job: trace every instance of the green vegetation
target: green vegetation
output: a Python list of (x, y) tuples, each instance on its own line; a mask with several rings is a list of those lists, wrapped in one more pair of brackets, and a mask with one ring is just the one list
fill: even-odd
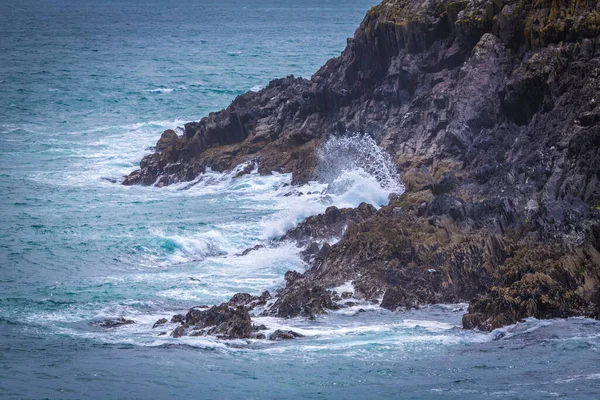
[(382, 22), (406, 26), (412, 24), (425, 24), (435, 22), (431, 19), (435, 16), (448, 18), (459, 26), (462, 33), (467, 35), (483, 33), (490, 30), (498, 15), (505, 6), (514, 5), (510, 15), (511, 19), (524, 21), (523, 32), (525, 43), (528, 48), (536, 48), (563, 41), (575, 41), (584, 38), (594, 38), (600, 35), (600, 11), (597, 0), (489, 0), (477, 4), (470, 0), (449, 0), (434, 4), (425, 1), (397, 0), (385, 0), (381, 3), (371, 8), (367, 15)]

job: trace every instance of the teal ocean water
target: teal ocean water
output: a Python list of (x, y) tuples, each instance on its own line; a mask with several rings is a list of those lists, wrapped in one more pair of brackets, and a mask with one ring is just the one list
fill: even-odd
[[(290, 342), (238, 341), (226, 342), (207, 337), (172, 338), (151, 327), (157, 319), (186, 311), (190, 306), (218, 304), (237, 292), (257, 293), (282, 287), (285, 271), (305, 269), (294, 243), (269, 247), (241, 256), (242, 250), (278, 237), (303, 218), (320, 212), (330, 205), (355, 206), (364, 200), (378, 206), (403, 188), (384, 154), (366, 138), (357, 137), (328, 143), (322, 164), (336, 166), (322, 180), (297, 189), (286, 185), (292, 178), (282, 173), (269, 176), (208, 173), (194, 182), (162, 188), (120, 186), (119, 181), (149, 152), (164, 129), (175, 128), (226, 106), (236, 95), (265, 86), (270, 79), (291, 74), (308, 77), (329, 58), (338, 55), (374, 0), (246, 0), (150, 0), (146, 1), (5, 0), (0, 3), (0, 391), (1, 399), (170, 398), (174, 396), (213, 399), (303, 398), (309, 399), (432, 398), (598, 398), (600, 394), (600, 322), (584, 319), (541, 321), (534, 320), (488, 333), (465, 331), (459, 327), (466, 304), (439, 305), (397, 314), (363, 303), (314, 320), (257, 318), (271, 330), (290, 327), (306, 336)], [(348, 160), (348, 169), (326, 158), (350, 145), (376, 155), (367, 166), (359, 158)], [(99, 328), (94, 322), (117, 317), (133, 318), (136, 324), (114, 329)]]

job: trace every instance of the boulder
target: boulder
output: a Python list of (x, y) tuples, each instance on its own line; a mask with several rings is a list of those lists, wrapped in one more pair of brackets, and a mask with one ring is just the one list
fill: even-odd
[(204, 332), (209, 335), (214, 335), (226, 339), (232, 339), (249, 338), (253, 331), (251, 320), (247, 310), (245, 306), (230, 307), (228, 304), (224, 303), (218, 306), (214, 306), (208, 309), (191, 309), (186, 316), (186, 326), (191, 326), (201, 329), (208, 328)]
[(124, 318), (125, 317), (120, 317), (116, 318), (108, 318), (98, 322), (97, 322), (93, 324), (103, 328), (114, 328), (119, 327), (125, 325), (135, 324), (136, 322), (132, 320)]
[(296, 332), (289, 330), (280, 330), (278, 329), (269, 335), (269, 340), (273, 341), (288, 340), (294, 339), (297, 338), (302, 337), (304, 336)]
[(166, 324), (169, 321), (165, 318), (162, 318), (158, 320), (153, 324), (153, 329), (162, 325)]
[(179, 323), (184, 324), (185, 322), (185, 316), (180, 314), (177, 314), (172, 317), (170, 321), (172, 323)]

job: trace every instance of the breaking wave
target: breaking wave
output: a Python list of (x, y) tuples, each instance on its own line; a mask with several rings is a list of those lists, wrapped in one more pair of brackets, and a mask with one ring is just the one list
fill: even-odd
[[(382, 192), (393, 193), (402, 193), (404, 189), (397, 169), (388, 153), (376, 143), (370, 135), (356, 133), (348, 135), (330, 137), (324, 144), (319, 152), (319, 163), (318, 172), (319, 180), (328, 183), (328, 192), (335, 193), (347, 191), (351, 188), (361, 190), (364, 180), (373, 180)], [(376, 190), (372, 185), (369, 189)]]

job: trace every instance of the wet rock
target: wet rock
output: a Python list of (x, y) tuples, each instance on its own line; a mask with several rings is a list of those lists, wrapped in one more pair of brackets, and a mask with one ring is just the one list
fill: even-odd
[(252, 163), (250, 163), (247, 165), (238, 172), (235, 177), (238, 178), (244, 175), (250, 174), (255, 168), (255, 165)]
[[(272, 81), (265, 89), (240, 95), (225, 109), (186, 125), (182, 136), (164, 132), (154, 153), (143, 158), (138, 169), (125, 178), (123, 184), (166, 185), (195, 178), (208, 167), (216, 171), (232, 170), (241, 163), (258, 160), (258, 173), (293, 172), (293, 183), (304, 183), (318, 176), (318, 153), (327, 136), (355, 132), (370, 132), (377, 143), (391, 154), (405, 181), (407, 192), (389, 198), (389, 204), (378, 210), (363, 203), (356, 209), (328, 208), (323, 214), (308, 218), (281, 238), (304, 246), (303, 256), (310, 266), (304, 274), (289, 274), (269, 313), (285, 317), (301, 315), (311, 318), (331, 308), (335, 297), (327, 290), (353, 281), (356, 298), (374, 302), (383, 295), (382, 306), (390, 309), (471, 299), (464, 327), (489, 329), (532, 316), (540, 318), (589, 314), (597, 302), (590, 294), (599, 284), (600, 213), (594, 209), (600, 205), (600, 124), (598, 106), (600, 95), (600, 57), (594, 47), (599, 33), (594, 2), (579, 2), (575, 9), (563, 2), (385, 1), (370, 10), (341, 55), (329, 61), (308, 80), (291, 76)], [(233, 304), (251, 308), (254, 298)], [(539, 250), (545, 245), (555, 250)]]
[(579, 122), (581, 126), (591, 126), (599, 122), (600, 122), (600, 111), (596, 111), (598, 112), (586, 112), (580, 115), (579, 118)]
[(387, 289), (384, 295), (382, 301), (380, 305), (383, 308), (393, 311), (397, 310), (399, 308), (408, 309), (413, 308), (418, 306), (418, 300), (404, 291), (403, 289), (399, 287)]
[(417, 168), (412, 168), (405, 171), (401, 174), (402, 181), (408, 190), (413, 191), (417, 191), (431, 189), (434, 184), (434, 180), (429, 170), (426, 165), (422, 165)]
[(472, 299), (469, 304), (468, 313), (463, 316), (463, 327), (471, 329), (475, 328), (488, 331), (502, 326), (516, 323), (528, 317), (534, 317), (539, 319), (560, 318), (578, 315), (585, 316), (587, 311), (586, 300), (571, 289), (577, 286), (577, 277), (573, 276), (565, 269), (565, 265), (585, 265), (585, 259), (564, 253), (559, 245), (551, 246), (539, 245), (526, 252), (518, 252), (508, 260), (504, 268), (502, 279), (483, 294)]
[(185, 322), (185, 316), (180, 314), (177, 314), (172, 317), (170, 321), (172, 323), (179, 323), (184, 324)]
[(253, 326), (253, 330), (256, 331), (267, 330), (267, 327), (263, 324), (259, 325), (255, 325)]
[(309, 217), (303, 221), (296, 227), (287, 232), (281, 239), (282, 241), (289, 240), (293, 240), (297, 242), (301, 245), (310, 245), (305, 251), (308, 255), (315, 255), (320, 251), (328, 251), (320, 248), (316, 240), (323, 240), (341, 236), (348, 223), (357, 223), (371, 217), (375, 214), (376, 210), (372, 205), (366, 203), (362, 203), (355, 209), (339, 209), (335, 206), (331, 206), (327, 208), (324, 214), (320, 214), (316, 216)]
[(162, 318), (158, 320), (153, 324), (153, 329), (162, 325), (166, 324), (169, 321), (165, 318)]
[(250, 317), (245, 306), (230, 307), (228, 304), (224, 303), (218, 306), (214, 306), (208, 309), (191, 309), (186, 316), (186, 326), (193, 326), (198, 329), (208, 328), (205, 334), (214, 335), (226, 339), (230, 339), (249, 338), (253, 330)]
[(254, 309), (255, 307), (265, 305), (270, 298), (271, 300), (271, 296), (268, 291), (264, 291), (260, 296), (256, 296), (245, 293), (238, 293), (233, 296), (226, 304), (231, 307), (244, 306), (249, 311)]
[(298, 279), (302, 276), (299, 272), (295, 271), (287, 271), (284, 276), (285, 281), (287, 285), (291, 285), (292, 284)]
[(297, 338), (302, 337), (304, 336), (298, 333), (290, 330), (284, 331), (286, 330), (280, 330), (278, 329), (269, 335), (269, 340), (273, 341), (288, 340), (294, 339)]
[(186, 327), (184, 326), (179, 326), (172, 331), (171, 336), (175, 338), (178, 338), (184, 336), (186, 332)]
[(330, 291), (326, 290), (323, 287), (317, 286), (310, 288), (301, 288), (297, 290), (281, 293), (272, 308), (277, 316), (288, 318), (300, 315), (313, 320), (317, 315), (326, 313), (326, 310), (335, 310), (340, 307), (333, 302)]
[(156, 145), (156, 151), (162, 151), (169, 148), (171, 146), (175, 143), (177, 142), (178, 137), (175, 131), (174, 131), (170, 129), (164, 131)]
[(229, 305), (231, 307), (235, 307), (248, 304), (258, 298), (255, 296), (253, 296), (247, 293), (238, 293), (234, 295), (233, 295), (230, 300), (225, 304)]
[(124, 318), (125, 317), (119, 317), (117, 318), (108, 318), (93, 324), (100, 327), (105, 328), (114, 328), (119, 327), (125, 325), (135, 324), (136, 322), (132, 320)]
[(253, 246), (255, 247), (249, 248), (247, 249), (242, 252), (241, 255), (244, 256), (248, 254), (253, 251), (255, 251), (260, 249), (265, 248), (265, 246), (260, 244), (258, 245)]

